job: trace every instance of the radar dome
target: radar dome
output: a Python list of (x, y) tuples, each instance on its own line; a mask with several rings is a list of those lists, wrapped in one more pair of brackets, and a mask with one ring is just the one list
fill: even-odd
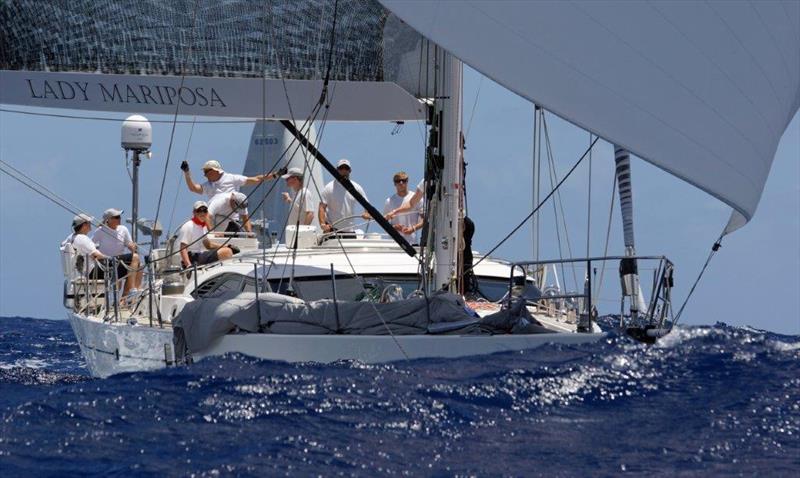
[(144, 116), (138, 115), (133, 115), (126, 118), (122, 125), (121, 138), (122, 147), (127, 150), (131, 150), (144, 151), (149, 150), (152, 144), (152, 128), (150, 123)]

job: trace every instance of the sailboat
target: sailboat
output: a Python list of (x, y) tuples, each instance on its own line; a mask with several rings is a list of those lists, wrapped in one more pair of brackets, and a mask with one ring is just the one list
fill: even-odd
[[(325, 236), (319, 230), (287, 224), (275, 189), (259, 188), (248, 191), (251, 206), (264, 213), (256, 236), (220, 237), (242, 250), (234, 259), (187, 271), (177, 268), (175, 242), (162, 244), (157, 212), (150, 222), (138, 218), (138, 184), (133, 183), (133, 232), (151, 235), (146, 286), (127, 309), (121, 308), (115, 280), (93, 280), (88, 270), (77, 267), (73, 250), (64, 250), (64, 305), (90, 371), (97, 376), (164, 367), (233, 351), (271, 360), (331, 362), (346, 359), (379, 362), (428, 357), (454, 357), (527, 349), (549, 343), (576, 344), (604, 337), (597, 325), (595, 266), (609, 261), (620, 266), (620, 327), (639, 339), (652, 341), (666, 333), (675, 316), (672, 303), (673, 265), (666, 257), (637, 255), (634, 234), (631, 153), (717, 197), (734, 210), (718, 241), (745, 224), (754, 214), (780, 137), (800, 105), (800, 7), (794, 2), (759, 3), (750, 10), (735, 3), (704, 5), (597, 2), (375, 1), (296, 2), (179, 2), (166, 5), (112, 1), (51, 5), (43, 16), (34, 2), (9, 2), (0, 6), (0, 22), (8, 34), (0, 40), (0, 102), (30, 106), (163, 114), (252, 118), (255, 122), (246, 171), (275, 171), (285, 166), (301, 168), (320, 190), (322, 168), (352, 193), (380, 229)], [(557, 115), (595, 135), (592, 145), (550, 192), (535, 190), (540, 200), (522, 224), (535, 216), (601, 138), (615, 145), (614, 163), (625, 237), (625, 255), (507, 262), (485, 254), (470, 254), (464, 206), (465, 177), (462, 114), (463, 63), (534, 103), (536, 110)], [(426, 126), (424, 239), (418, 247), (408, 243), (326, 158), (312, 127), (332, 121), (420, 122)], [(143, 117), (132, 117), (123, 127), (123, 144), (135, 167), (150, 148), (149, 125)], [(581, 265), (582, 291), (550, 286), (562, 264)], [(652, 281), (639, 276), (639, 267), (651, 260)], [(99, 21), (109, 16), (125, 21)]]

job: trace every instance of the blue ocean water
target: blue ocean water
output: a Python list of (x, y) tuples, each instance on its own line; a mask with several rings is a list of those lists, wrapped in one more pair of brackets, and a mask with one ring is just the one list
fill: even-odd
[(590, 346), (548, 346), (530, 351), (451, 360), (422, 360), (378, 366), (347, 362), (330, 365), (277, 363), (235, 355), (155, 372), (118, 375), (104, 380), (89, 377), (67, 322), (3, 317), (0, 322), (0, 467), (3, 476), (38, 475), (312, 475), (458, 475), (566, 476), (651, 475), (666, 476), (725, 475), (796, 476), (800, 468), (800, 337), (727, 326), (682, 327), (655, 346), (646, 346), (617, 335)]

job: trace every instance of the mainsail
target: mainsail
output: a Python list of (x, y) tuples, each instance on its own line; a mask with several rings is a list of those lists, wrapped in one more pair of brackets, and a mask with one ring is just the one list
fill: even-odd
[(731, 232), (746, 223), (756, 211), (780, 138), (800, 106), (800, 1), (723, 2), (519, 1), (467, 0), (441, 1), (380, 0), (382, 4), (420, 33), (498, 83), (575, 124), (625, 148), (649, 162), (719, 198), (735, 210), (725, 232)]
[(178, 0), (167, 2), (151, 0), (80, 0), (69, 2), (40, 2), (32, 0), (0, 1), (0, 103), (129, 112), (204, 115), (275, 119), (301, 119), (307, 117), (319, 99), (324, 79), (329, 81), (327, 118), (331, 120), (401, 120), (425, 118), (425, 109), (416, 98), (426, 81), (421, 81), (419, 63), (422, 38), (375, 1), (347, 0), (282, 0), (254, 1)]

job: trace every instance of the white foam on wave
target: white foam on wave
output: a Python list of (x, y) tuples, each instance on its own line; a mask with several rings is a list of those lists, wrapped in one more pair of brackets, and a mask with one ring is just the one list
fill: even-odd
[(30, 358), (24, 359), (19, 359), (11, 363), (0, 363), (0, 369), (8, 370), (14, 368), (23, 368), (42, 369), (47, 367), (51, 364), (43, 359)]
[(789, 352), (800, 351), (800, 342), (796, 342), (790, 343), (778, 341), (768, 341), (769, 346), (778, 351), (783, 352)]

